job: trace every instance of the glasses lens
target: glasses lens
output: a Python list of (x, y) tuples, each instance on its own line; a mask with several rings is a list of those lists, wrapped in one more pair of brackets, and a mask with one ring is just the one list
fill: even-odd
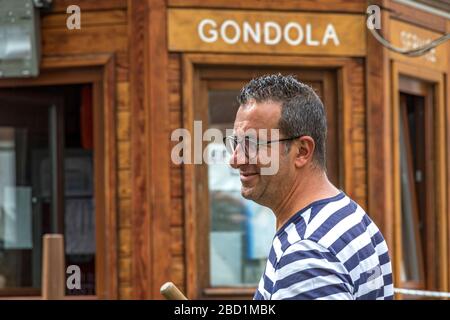
[(257, 141), (253, 140), (252, 138), (246, 137), (244, 141), (245, 145), (245, 149), (244, 147), (245, 153), (248, 159), (252, 159), (256, 157), (258, 152), (258, 146)]
[(233, 154), (237, 147), (237, 145), (238, 143), (236, 138), (231, 136), (229, 137), (224, 138), (224, 143), (226, 147), (227, 152), (231, 155)]

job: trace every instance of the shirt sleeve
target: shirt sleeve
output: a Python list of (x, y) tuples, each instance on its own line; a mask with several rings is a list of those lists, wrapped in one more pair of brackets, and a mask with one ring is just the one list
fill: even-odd
[(271, 299), (278, 300), (313, 300), (317, 299), (338, 300), (353, 300), (353, 284), (347, 270), (337, 257), (327, 249), (315, 242), (310, 240), (301, 240), (288, 247), (281, 257), (275, 269), (275, 281)]

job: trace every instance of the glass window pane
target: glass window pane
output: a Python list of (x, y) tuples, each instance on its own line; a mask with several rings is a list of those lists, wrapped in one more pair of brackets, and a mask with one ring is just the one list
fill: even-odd
[[(0, 295), (39, 295), (41, 286), (42, 246), (42, 235), (56, 232), (52, 222), (56, 220), (64, 234), (66, 266), (75, 265), (81, 269), (81, 289), (66, 290), (66, 295), (95, 295), (95, 218), (93, 156), (92, 90), (90, 85), (76, 86), (41, 87), (33, 89), (16, 89), (0, 90)], [(55, 212), (52, 205), (55, 198), (52, 186), (54, 169), (51, 161), (49, 145), (50, 135), (58, 134), (50, 128), (50, 113), (51, 105), (56, 106), (63, 114), (58, 123), (64, 128), (61, 150), (63, 150), (63, 188), (58, 189), (56, 198), (64, 203), (62, 212)], [(57, 98), (65, 103), (57, 106), (51, 102)]]
[(93, 162), (93, 156), (95, 152), (93, 142), (93, 121), (92, 88), (89, 84), (81, 86), (74, 86), (65, 90), (72, 97), (65, 102), (65, 151), (64, 155), (65, 163), (64, 178), (65, 190), (64, 199), (65, 205), (64, 226), (66, 265), (75, 265), (79, 267), (81, 272), (81, 289), (66, 290), (66, 295), (95, 295), (95, 254), (96, 250), (95, 231), (94, 173)]
[[(266, 261), (275, 232), (275, 218), (271, 210), (241, 197), (241, 184), (238, 171), (226, 164), (229, 156), (224, 145), (218, 141), (208, 146), (209, 163), (208, 170), (211, 221), (210, 238), (210, 283), (212, 287), (223, 286), (256, 286), (264, 269)], [(208, 96), (209, 100), (209, 120), (210, 128), (219, 128), (225, 133), (225, 129), (232, 129), (234, 120), (238, 107), (236, 99), (239, 90), (209, 90)]]
[[(50, 198), (39, 197), (38, 192), (40, 187), (36, 180), (37, 174), (43, 170), (36, 161), (36, 151), (48, 157), (49, 134), (48, 117), (49, 108), (44, 106), (33, 106), (22, 101), (13, 103), (12, 97), (4, 97), (0, 96), (0, 237), (0, 292), (12, 288), (27, 288), (28, 293), (34, 292), (29, 290), (34, 288), (37, 295), (41, 280), (41, 234), (50, 231), (51, 211)], [(51, 179), (51, 172), (44, 178)]]
[(402, 94), (399, 126), (401, 183), (402, 233), (402, 251), (403, 257), (401, 273), (401, 280), (405, 282), (414, 282), (416, 285), (423, 282), (422, 270), (423, 268), (423, 254), (421, 242), (422, 235), (420, 232), (420, 200), (424, 195), (418, 194), (417, 187), (421, 179), (418, 179), (417, 154), (426, 152), (423, 150), (416, 150), (422, 145), (416, 144), (416, 139), (422, 126), (420, 122), (423, 121), (423, 117), (418, 116), (417, 111), (421, 108), (413, 102), (410, 96)]

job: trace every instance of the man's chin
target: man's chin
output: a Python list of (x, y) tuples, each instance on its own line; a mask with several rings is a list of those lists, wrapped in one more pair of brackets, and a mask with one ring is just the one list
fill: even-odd
[(250, 187), (246, 187), (242, 186), (241, 191), (241, 195), (246, 199), (251, 200), (255, 200), (254, 193), (254, 188)]

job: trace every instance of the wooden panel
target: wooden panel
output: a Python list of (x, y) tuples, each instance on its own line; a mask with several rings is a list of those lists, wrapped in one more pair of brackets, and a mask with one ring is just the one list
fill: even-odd
[[(182, 114), (180, 109), (176, 110), (177, 109), (171, 109), (170, 114), (170, 128), (171, 132), (176, 129), (181, 128), (182, 128)], [(175, 141), (173, 143), (174, 145), (178, 143), (179, 142)]]
[(216, 0), (212, 1), (196, 0), (168, 0), (169, 7), (173, 7), (222, 8), (249, 9), (260, 9), (267, 10), (271, 9), (276, 10), (298, 10), (336, 12), (353, 12), (364, 13), (367, 7), (366, 1), (356, 0), (323, 0), (319, 1), (313, 0), (304, 0), (300, 1), (296, 0), (280, 0), (276, 1), (270, 0), (248, 0), (244, 1), (238, 0)]
[[(81, 29), (87, 27), (103, 25), (112, 25), (127, 24), (127, 16), (126, 11), (122, 10), (117, 10), (101, 11), (93, 12), (85, 11), (84, 8), (81, 8), (82, 12), (81, 13), (82, 18), (81, 21)], [(56, 14), (44, 15), (41, 20), (41, 25), (42, 29), (57, 28), (66, 28), (66, 22), (69, 14), (66, 13), (62, 14)]]
[(133, 299), (133, 291), (132, 287), (128, 286), (121, 286), (119, 290), (119, 299), (127, 300), (132, 299)]
[(150, 9), (148, 19), (152, 22), (148, 28), (149, 40), (146, 47), (149, 61), (147, 70), (149, 82), (148, 102), (149, 128), (146, 133), (146, 137), (151, 149), (150, 162), (147, 178), (148, 184), (152, 187), (147, 191), (147, 195), (151, 200), (151, 219), (152, 223), (150, 232), (152, 236), (152, 275), (151, 292), (153, 297), (160, 296), (160, 287), (170, 276), (171, 255), (169, 251), (161, 243), (170, 243), (170, 219), (166, 218), (171, 209), (170, 198), (170, 146), (168, 137), (169, 126), (168, 83), (168, 58), (166, 20), (167, 16), (165, 0), (149, 0)]
[(406, 22), (414, 24), (421, 27), (431, 29), (438, 32), (446, 33), (446, 19), (443, 17), (437, 16), (427, 12), (413, 8), (409, 6), (398, 3), (394, 1), (390, 1), (388, 6), (391, 10), (391, 18), (402, 20)]
[(130, 106), (130, 95), (129, 90), (130, 90), (128, 82), (121, 82), (117, 83), (117, 97), (116, 95), (117, 102), (117, 106), (121, 111), (125, 110), (129, 110)]
[(128, 52), (126, 51), (118, 51), (120, 52), (116, 52), (116, 77), (118, 82), (128, 82), (129, 80), (129, 69)]
[(122, 287), (131, 285), (130, 284), (131, 274), (131, 258), (129, 257), (124, 257), (119, 260), (119, 282)]
[[(116, 123), (114, 113), (116, 109), (115, 98), (115, 82), (116, 80), (114, 70), (115, 60), (113, 55), (103, 67), (103, 80), (101, 88), (103, 89), (102, 99), (103, 105), (100, 115), (102, 120), (97, 117), (95, 121), (103, 124), (103, 138), (99, 145), (103, 145), (103, 149), (105, 160), (102, 167), (104, 174), (104, 190), (100, 190), (105, 197), (104, 212), (104, 238), (105, 252), (103, 281), (99, 282), (98, 291), (100, 298), (109, 299), (117, 299), (118, 293), (117, 249), (117, 178), (116, 171), (117, 169), (115, 156), (117, 153), (115, 139)], [(100, 267), (96, 260), (96, 268)], [(96, 168), (101, 167), (98, 164)]]
[(182, 197), (183, 193), (183, 183), (182, 179), (183, 179), (182, 175), (182, 171), (181, 167), (175, 168), (172, 167), (170, 174), (170, 179), (171, 197), (173, 198), (177, 198)]
[(148, 73), (145, 68), (147, 64), (145, 52), (147, 48), (148, 6), (147, 1), (129, 1), (129, 17), (130, 71), (130, 104), (132, 115), (131, 149), (132, 169), (132, 276), (133, 299), (146, 299), (150, 297), (151, 268), (150, 225), (149, 199), (147, 195), (146, 173), (147, 169), (148, 147), (146, 139), (146, 110), (148, 102)]
[(367, 173), (366, 169), (367, 165), (366, 148), (366, 110), (364, 66), (364, 61), (360, 59), (353, 59), (349, 65), (350, 72), (349, 75), (349, 87), (351, 91), (351, 106), (352, 112), (350, 126), (351, 127), (352, 159), (351, 167), (352, 173), (353, 185), (351, 189), (351, 195), (354, 199), (363, 209), (367, 210)]
[(170, 221), (167, 217), (171, 210), (170, 197), (170, 142), (167, 138), (169, 131), (168, 80), (168, 58), (166, 40), (166, 15), (165, 0), (147, 0), (145, 1), (129, 1), (130, 41), (131, 45), (130, 62), (130, 98), (132, 114), (132, 175), (133, 191), (132, 195), (133, 219), (132, 223), (133, 233), (133, 274), (132, 279), (135, 298), (144, 298), (160, 297), (159, 291), (161, 284), (170, 278), (170, 251), (160, 244), (170, 242)]
[(119, 254), (122, 256), (129, 256), (131, 252), (130, 246), (131, 240), (131, 229), (129, 228), (121, 228), (123, 229), (119, 229), (119, 238), (120, 242), (119, 249)]
[(340, 143), (345, 147), (340, 150), (341, 155), (340, 168), (340, 179), (343, 188), (350, 197), (353, 197), (355, 184), (353, 164), (354, 159), (352, 145), (352, 130), (353, 114), (352, 110), (353, 104), (353, 99), (351, 95), (351, 88), (350, 84), (351, 74), (350, 67), (352, 63), (348, 62), (345, 67), (338, 69), (338, 88), (341, 111), (340, 133)]
[[(366, 62), (367, 118), (367, 128), (368, 196), (368, 213), (380, 229), (386, 240), (392, 256), (394, 250), (394, 228), (393, 217), (394, 211), (392, 197), (393, 192), (392, 177), (392, 148), (391, 139), (386, 138), (392, 136), (391, 128), (390, 91), (390, 85), (391, 81), (389, 73), (389, 52), (369, 33), (367, 38), (368, 48), (368, 56)], [(383, 10), (382, 15), (383, 34), (389, 34), (389, 14)]]
[(354, 169), (362, 169), (366, 168), (367, 163), (366, 162), (366, 146), (365, 142), (361, 142), (355, 141), (353, 143), (354, 156), (354, 160), (353, 165)]
[[(9, 87), (38, 86), (55, 85), (56, 80), (59, 85), (64, 85), (90, 83), (102, 81), (102, 75), (99, 73), (100, 69), (92, 65), (86, 67), (90, 68), (74, 69), (78, 67), (80, 68), (86, 66), (83, 60), (90, 59), (91, 55), (87, 55), (80, 58), (80, 56), (76, 57), (70, 56), (68, 60), (79, 59), (74, 61), (64, 61), (61, 56), (56, 59), (46, 59), (50, 57), (44, 57), (41, 69), (45, 69), (44, 64), (51, 64), (51, 68), (48, 69), (48, 72), (41, 72), (40, 77), (22, 78), (0, 79), (0, 84), (3, 82), (7, 82)], [(57, 70), (57, 68), (66, 68), (64, 71), (64, 75), (62, 78), (58, 78), (61, 74), (61, 70)], [(101, 57), (98, 61), (102, 61)], [(54, 60), (50, 62), (49, 60)]]
[[(173, 258), (172, 256), (172, 261), (170, 269), (170, 281), (171, 281), (176, 285), (182, 287), (184, 287), (184, 282), (185, 278), (184, 273), (185, 272), (184, 261), (183, 257), (179, 256), (174, 256)], [(181, 291), (185, 292), (184, 290)]]
[[(449, 131), (450, 123), (450, 112), (447, 110), (450, 106), (450, 89), (450, 74), (447, 72), (445, 81), (446, 85), (446, 90), (444, 86), (444, 91), (447, 92), (445, 97), (446, 113), (445, 111), (446, 117), (446, 124), (447, 132), (446, 139), (447, 137), (446, 145), (447, 171), (447, 183), (450, 183), (450, 129)], [(447, 254), (446, 252), (447, 260), (447, 265), (450, 265), (450, 202), (447, 202), (447, 225), (446, 223), (447, 231), (447, 241), (446, 239), (447, 247)], [(447, 280), (448, 278), (447, 287), (447, 292), (450, 287), (450, 268), (448, 268), (447, 273)], [(447, 199), (450, 199), (450, 187), (447, 186)], [(447, 32), (450, 33), (450, 21), (447, 21)], [(450, 61), (450, 49), (447, 55)]]
[[(352, 122), (353, 126), (352, 135), (352, 141), (365, 141), (366, 136), (365, 135), (365, 114), (361, 113), (354, 112), (352, 116)], [(361, 76), (363, 76), (362, 73)]]
[[(354, 177), (355, 181), (363, 182), (367, 181), (366, 180), (367, 171), (364, 169), (358, 169), (354, 171)], [(355, 192), (357, 189), (360, 193), (361, 192), (363, 191), (365, 187), (365, 183), (358, 183), (356, 187), (354, 188)], [(365, 194), (359, 194), (358, 197), (364, 199), (365, 199)]]
[(124, 198), (120, 198), (119, 203), (119, 228), (124, 228), (131, 227), (131, 199)]
[(124, 169), (126, 170), (119, 170), (118, 173), (118, 191), (119, 197), (123, 198), (127, 198), (131, 196), (131, 174), (130, 170)]
[(111, 10), (114, 9), (125, 9), (127, 6), (127, 0), (94, 0), (96, 1), (88, 0), (77, 0), (74, 4), (74, 0), (57, 0), (53, 1), (52, 12), (66, 12), (68, 6), (75, 4), (79, 6), (83, 12), (86, 11)]
[(131, 143), (128, 141), (120, 141), (117, 143), (118, 155), (118, 169), (129, 169), (130, 167), (131, 159), (130, 161), (131, 153)]
[[(276, 53), (320, 55), (339, 55), (364, 56), (366, 52), (365, 41), (366, 33), (365, 16), (338, 14), (285, 13), (242, 11), (174, 9), (169, 10), (168, 23), (169, 50), (173, 51), (194, 52), (224, 52), (247, 53)], [(259, 24), (260, 31), (256, 40), (245, 31), (244, 24), (250, 25), (252, 29), (256, 29)], [(266, 24), (269, 20), (272, 25), (271, 30), (266, 28)], [(226, 24), (231, 27), (225, 28)]]
[(351, 92), (351, 120), (347, 125), (351, 131), (350, 137), (352, 146), (351, 151), (352, 163), (346, 170), (351, 170), (352, 174), (351, 176), (352, 184), (348, 192), (361, 207), (367, 210), (367, 177), (366, 168), (367, 164), (366, 149), (366, 115), (365, 85), (363, 61), (359, 59), (354, 59), (348, 64), (351, 71), (348, 76), (349, 88)]
[(63, 26), (59, 29), (44, 29), (42, 36), (42, 49), (43, 55), (63, 55), (65, 54), (96, 53), (122, 51), (127, 48), (127, 29), (126, 25), (112, 25), (108, 26), (102, 26), (84, 27), (79, 30), (70, 30)]
[(354, 201), (355, 201), (366, 211), (368, 210), (366, 197), (367, 193), (367, 188), (364, 186), (357, 186), (359, 187), (355, 187), (354, 195), (353, 196)]
[(117, 140), (120, 141), (126, 141), (130, 140), (130, 126), (131, 124), (130, 119), (131, 115), (130, 112), (126, 111), (121, 111), (117, 113)]
[(392, 65), (392, 101), (391, 105), (392, 119), (392, 135), (393, 139), (392, 147), (393, 187), (393, 205), (394, 209), (393, 216), (393, 220), (395, 225), (394, 230), (394, 248), (393, 253), (391, 250), (391, 255), (393, 255), (393, 269), (394, 285), (400, 286), (401, 282), (402, 266), (403, 257), (402, 242), (402, 236), (401, 201), (401, 187), (400, 166), (399, 136), (399, 126), (397, 125), (399, 122), (399, 104), (400, 106), (399, 97), (399, 80), (398, 65), (394, 62)]
[(170, 250), (172, 255), (175, 256), (179, 256), (183, 255), (184, 246), (183, 245), (183, 229), (180, 225), (176, 227), (171, 227), (171, 239)]
[(180, 54), (175, 54), (173, 53), (169, 55), (169, 66), (168, 77), (169, 85), (168, 83), (169, 95), (169, 107), (171, 111), (181, 111), (181, 71)]
[(180, 109), (181, 99), (181, 98), (178, 92), (179, 92), (179, 88), (173, 88), (176, 86), (170, 86), (173, 90), (173, 92), (170, 92), (169, 97), (169, 106), (171, 111), (177, 111)]
[(181, 198), (172, 198), (171, 201), (171, 208), (172, 206), (171, 213), (171, 226), (182, 226), (184, 221), (183, 216), (183, 199)]

